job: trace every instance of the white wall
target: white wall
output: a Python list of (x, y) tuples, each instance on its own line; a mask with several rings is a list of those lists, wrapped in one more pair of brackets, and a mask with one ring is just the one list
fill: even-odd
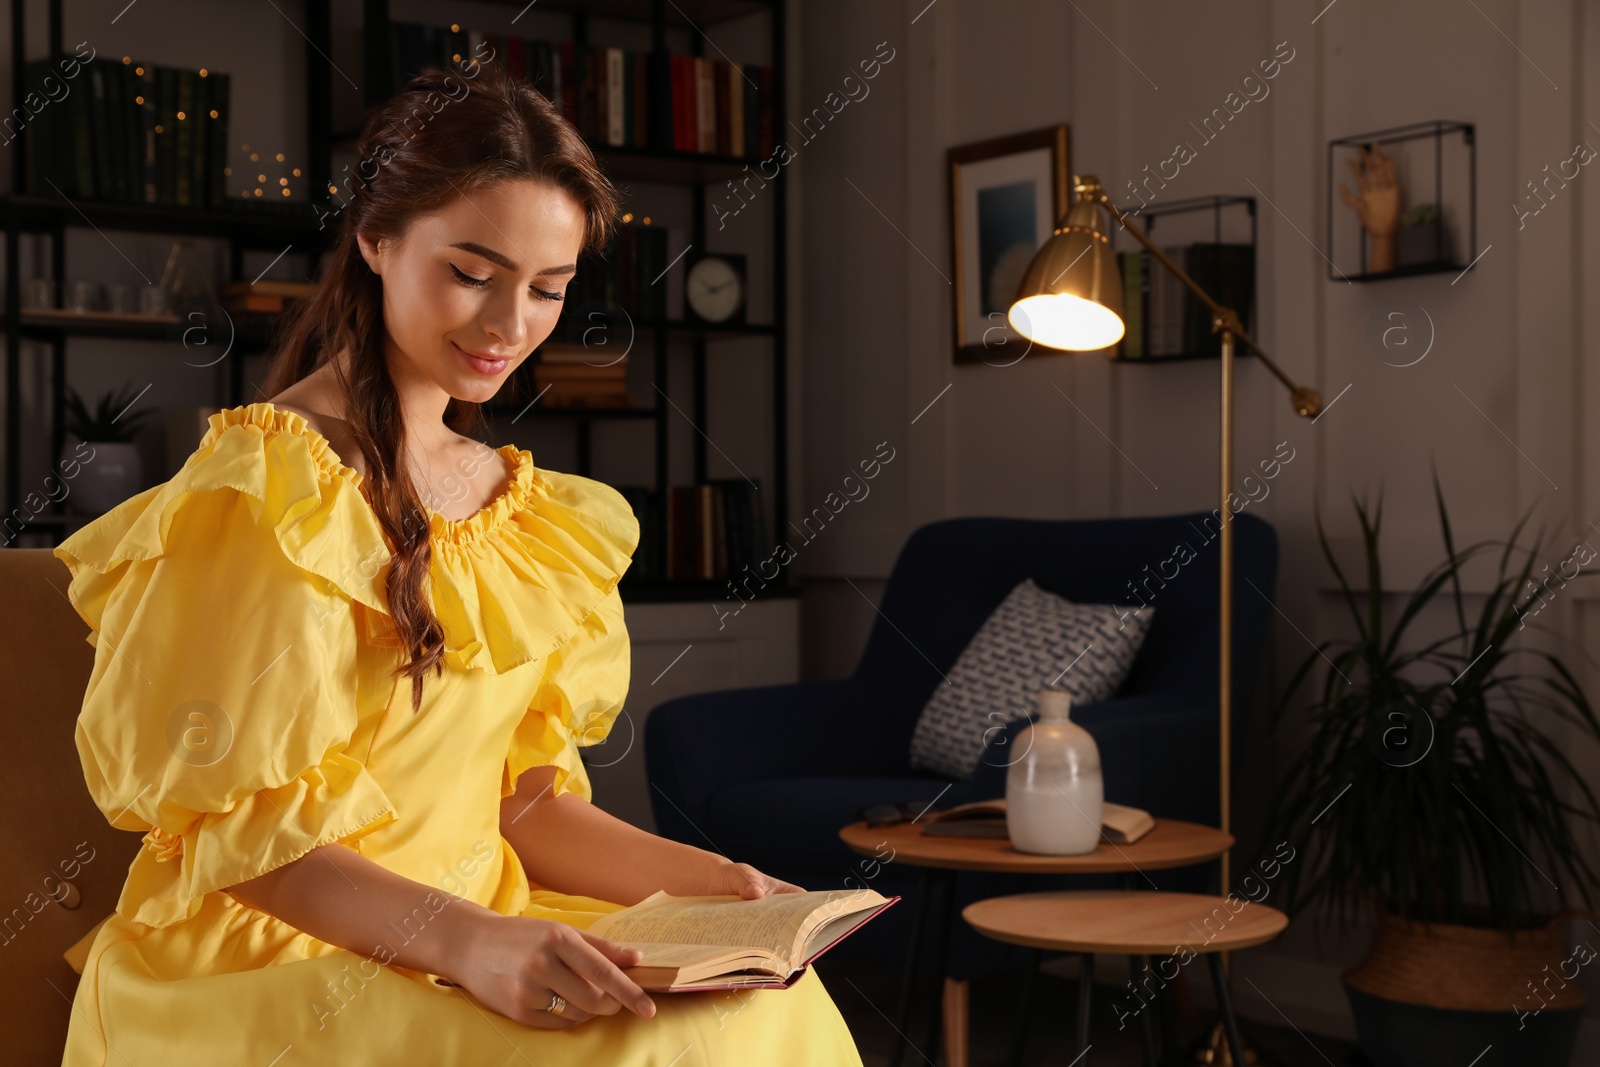
[[(897, 52), (864, 101), (847, 106), (797, 161), (804, 254), (803, 501), (820, 500), (844, 469), (886, 437), (902, 450), (887, 476), (804, 555), (806, 666), (812, 676), (841, 676), (854, 667), (895, 552), (918, 524), (966, 513), (1068, 518), (1169, 513), (1216, 507), (1217, 363), (1122, 367), (1092, 355), (1031, 358), (1006, 369), (952, 363), (946, 148), (1063, 121), (1071, 125), (1073, 170), (1098, 174), (1112, 194), (1161, 158), (1283, 42), (1295, 51), (1263, 100), (1249, 104), (1161, 195), (1256, 194), (1261, 205), (1258, 338), (1290, 376), (1339, 399), (1314, 426), (1292, 414), (1283, 389), (1252, 359), (1238, 365), (1236, 472), (1288, 441), (1299, 451), (1258, 511), (1280, 531), (1279, 609), (1261, 688), (1274, 699), (1308, 644), (1341, 634), (1341, 613), (1314, 538), (1317, 507), (1344, 553), (1357, 531), (1349, 495), (1385, 491), (1385, 586), (1402, 592), (1441, 555), (1428, 472), (1437, 465), (1460, 540), (1509, 536), (1516, 517), (1532, 505), (1555, 541), (1600, 543), (1600, 505), (1593, 488), (1600, 442), (1583, 417), (1600, 396), (1593, 340), (1600, 299), (1600, 177), (1584, 172), (1520, 232), (1511, 205), (1526, 182), (1585, 142), (1600, 147), (1600, 8), (1574, 0), (1457, 0), (1179, 3), (913, 0), (898, 4), (805, 3), (801, 15), (801, 88), (792, 113), (819, 102), (851, 65), (887, 40)], [(1478, 251), (1488, 250), (1472, 272), (1357, 285), (1327, 279), (1326, 144), (1332, 138), (1434, 118), (1476, 123)], [(1336, 974), (1363, 952), (1362, 938), (1315, 943), (1302, 922), (1274, 945), (1242, 955), (1239, 966), (1282, 989), (1280, 1008), (1327, 1031), (1350, 1032)], [(1386, 364), (1364, 339), (1367, 322), (1403, 301), (1424, 306), (1438, 333), (1429, 357), (1407, 369)], [(1271, 746), (1236, 769), (1235, 830), (1250, 843), (1279, 759)], [(1598, 599), (1557, 598), (1544, 617), (1569, 640), (1569, 662), (1595, 650)], [(1242, 997), (1241, 1010), (1277, 1019), (1270, 1007)]]

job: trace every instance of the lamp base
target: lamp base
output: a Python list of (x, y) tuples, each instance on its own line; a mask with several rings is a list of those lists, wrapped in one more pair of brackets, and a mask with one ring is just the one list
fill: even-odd
[[(1223, 1024), (1219, 1021), (1213, 1027), (1208, 1036), (1200, 1041), (1195, 1047), (1190, 1062), (1215, 1067), (1235, 1067), (1235, 1062), (1231, 1054)], [(1246, 1047), (1245, 1052), (1245, 1064), (1250, 1065), (1261, 1064), (1262, 1061), (1255, 1049)]]

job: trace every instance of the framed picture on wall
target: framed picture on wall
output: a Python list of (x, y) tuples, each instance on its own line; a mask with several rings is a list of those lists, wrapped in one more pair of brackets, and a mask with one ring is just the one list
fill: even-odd
[(1032, 354), (1061, 354), (1056, 350), (1034, 346), (1009, 326), (1006, 313), (1029, 264), (1068, 207), (1071, 176), (1069, 126), (1061, 124), (948, 149), (954, 295), (955, 359), (958, 363), (982, 362), (1004, 366)]

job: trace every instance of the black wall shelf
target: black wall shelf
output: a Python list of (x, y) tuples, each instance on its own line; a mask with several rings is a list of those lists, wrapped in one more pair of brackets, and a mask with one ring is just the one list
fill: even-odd
[[(1245, 301), (1232, 296), (1212, 278), (1197, 275), (1194, 279), (1220, 303), (1239, 313), (1247, 332), (1254, 333), (1257, 300), (1258, 228), (1257, 207), (1254, 197), (1231, 195), (1202, 196), (1146, 205), (1125, 205), (1120, 208), (1158, 244), (1165, 248), (1163, 239), (1174, 227), (1160, 228), (1158, 224), (1162, 218), (1174, 219), (1179, 216), (1191, 216), (1186, 231), (1193, 241), (1206, 230), (1206, 218), (1192, 218), (1209, 212), (1209, 243), (1220, 248), (1225, 245), (1225, 230), (1237, 233), (1247, 224), (1249, 242), (1235, 241), (1239, 245), (1248, 244), (1249, 277), (1248, 286), (1240, 285), (1234, 288), (1247, 290)], [(1219, 358), (1220, 351), (1196, 351), (1192, 345), (1175, 354), (1135, 356), (1124, 355), (1125, 340), (1108, 350), (1108, 357), (1120, 363), (1130, 365), (1154, 365), (1194, 360)], [(1147, 256), (1149, 272), (1162, 275), (1162, 284), (1180, 288), (1181, 282), (1151, 257)], [(1142, 247), (1130, 236), (1116, 237), (1117, 229), (1113, 228), (1113, 242), (1119, 251), (1141, 251)], [(1224, 217), (1229, 211), (1243, 212), (1244, 224)], [(1246, 346), (1240, 345), (1235, 348), (1238, 356), (1254, 355)], [(1193, 302), (1201, 307), (1192, 295), (1184, 293), (1185, 308)]]
[[(1326, 197), (1326, 224), (1329, 237), (1328, 276), (1330, 281), (1367, 282), (1438, 273), (1461, 276), (1476, 262), (1476, 142), (1474, 124), (1444, 120), (1434, 120), (1339, 138), (1328, 143)], [(1372, 244), (1355, 212), (1340, 201), (1340, 182), (1359, 195), (1349, 164), (1363, 150), (1381, 149), (1391, 161), (1400, 195), (1400, 215), (1393, 266), (1383, 270), (1372, 270)]]

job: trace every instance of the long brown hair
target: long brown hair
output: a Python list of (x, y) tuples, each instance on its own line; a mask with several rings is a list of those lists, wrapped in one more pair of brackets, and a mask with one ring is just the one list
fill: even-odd
[[(339, 230), (314, 291), (294, 306), (276, 341), (265, 394), (273, 397), (332, 359), (345, 403), (345, 414), (365, 461), (368, 497), (394, 552), (386, 587), (390, 613), (409, 657), (396, 671), (412, 678), (413, 711), (420, 708), (424, 675), (443, 672), (444, 633), (424, 589), (431, 564), (430, 521), (404, 463), (405, 426), (385, 355), (381, 281), (362, 257), (356, 238), (399, 240), (416, 218), (440, 210), (458, 197), (512, 180), (535, 180), (569, 192), (586, 212), (585, 251), (600, 251), (614, 231), (620, 198), (579, 133), (540, 91), (510, 78), (501, 66), (474, 62), (460, 73), (434, 67), (413, 76), (399, 93), (371, 113), (356, 148), (361, 161), (343, 184), (323, 218), (337, 212)], [(445, 424), (460, 434), (479, 423), (479, 405), (452, 398), (446, 407)], [(349, 372), (333, 357), (350, 352)]]

